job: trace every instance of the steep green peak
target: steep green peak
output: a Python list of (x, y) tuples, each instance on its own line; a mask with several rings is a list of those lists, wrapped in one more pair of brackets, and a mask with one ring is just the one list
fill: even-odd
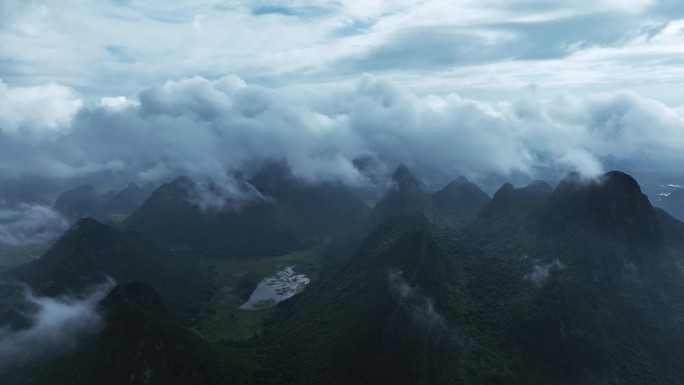
[(460, 175), (450, 183), (461, 184), (466, 184), (471, 182), (465, 177), (466, 176), (461, 175)]
[(515, 189), (511, 183), (506, 182), (498, 191), (494, 194), (493, 199), (502, 198), (500, 197), (506, 196), (512, 193)]
[(524, 187), (523, 190), (534, 193), (549, 194), (549, 195), (553, 192), (553, 188), (545, 181), (541, 180), (537, 180)]
[(186, 176), (180, 176), (168, 184), (169, 186), (191, 188), (195, 186), (195, 182), (193, 180)]
[(639, 185), (635, 179), (626, 173), (616, 171), (612, 171), (596, 178), (584, 178), (578, 173), (572, 173), (561, 182), (552, 195), (547, 210), (547, 220), (549, 224), (556, 223), (561, 228), (565, 228), (570, 222), (581, 222), (583, 227), (589, 226), (595, 231), (611, 233), (614, 239), (627, 239), (631, 242), (657, 242), (660, 237), (660, 231), (654, 210), (647, 197), (642, 193)]
[(93, 218), (87, 217), (85, 218), (81, 218), (77, 220), (67, 232), (66, 234), (85, 233), (96, 231), (104, 231), (110, 229), (110, 227), (100, 222)]
[(134, 182), (130, 182), (124, 189), (124, 190), (139, 191), (142, 189)]
[(76, 192), (87, 193), (94, 192), (95, 190), (93, 186), (89, 184), (86, 184), (75, 188), (72, 190), (70, 191)]
[(616, 199), (618, 196), (623, 197), (630, 197), (637, 200), (641, 200), (643, 195), (637, 181), (632, 177), (624, 172), (616, 171), (611, 171), (595, 178), (588, 178), (577, 172), (570, 173), (567, 177), (562, 180), (554, 192), (554, 196), (560, 197), (579, 194), (581, 195), (590, 194), (596, 198), (607, 199)]
[(613, 186), (630, 190), (634, 192), (642, 193), (640, 187), (637, 181), (633, 177), (626, 173), (619, 171), (610, 171), (603, 175), (599, 180), (601, 182), (609, 186)]
[(412, 178), (412, 176), (408, 168), (404, 163), (400, 163), (394, 172), (392, 176), (392, 179), (397, 182), (399, 182), (403, 181), (408, 178)]
[(466, 187), (474, 186), (479, 188), (477, 185), (471, 182), (465, 177), (461, 175), (456, 178), (447, 184), (442, 190), (460, 190)]
[(123, 308), (139, 307), (157, 314), (166, 314), (166, 306), (157, 291), (149, 284), (138, 282), (134, 282), (126, 284), (120, 284), (115, 287), (111, 291), (100, 303), (100, 307), (106, 311), (110, 311)]

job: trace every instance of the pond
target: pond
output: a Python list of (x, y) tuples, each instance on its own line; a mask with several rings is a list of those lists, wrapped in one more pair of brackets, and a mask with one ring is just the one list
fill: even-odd
[(294, 266), (289, 266), (273, 275), (265, 278), (259, 283), (246, 302), (240, 306), (241, 309), (250, 310), (258, 310), (274, 306), (279, 302), (291, 297), (300, 292), (310, 283), (310, 279), (304, 274), (297, 274), (293, 269)]

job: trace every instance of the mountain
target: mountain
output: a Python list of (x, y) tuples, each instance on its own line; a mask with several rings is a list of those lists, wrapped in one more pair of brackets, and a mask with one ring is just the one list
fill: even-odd
[[(492, 309), (509, 318), (501, 325), (511, 331), (510, 337), (526, 362), (539, 361), (534, 371), (527, 369), (521, 373), (531, 382), (559, 382), (558, 377), (570, 383), (632, 383), (636, 377), (643, 383), (677, 383), (684, 367), (672, 360), (680, 353), (684, 327), (680, 308), (684, 303), (684, 289), (681, 272), (676, 263), (678, 258), (658, 222), (657, 214), (633, 178), (621, 172), (610, 172), (596, 179), (585, 178), (572, 173), (546, 198), (522, 211), (528, 213), (509, 223), (516, 225), (499, 227), (487, 233), (480, 232), (491, 216), (483, 214), (471, 230), (472, 234), (461, 239), (481, 246), (481, 255), (468, 264), (477, 280), (472, 282), (479, 298), (493, 298)], [(511, 194), (511, 188), (501, 193)]]
[[(684, 224), (661, 209), (654, 209), (634, 178), (616, 170), (591, 179), (573, 172), (554, 189), (540, 181), (518, 189), (506, 183), (488, 202), (466, 181), (458, 180), (439, 195), (426, 193), (404, 166), (394, 176), (395, 184), (374, 214), (382, 218), (344, 265), (312, 282), (302, 293), (279, 303), (253, 339), (234, 343), (208, 343), (180, 325), (170, 302), (168, 313), (151, 289), (137, 284), (116, 288), (100, 306), (107, 322), (103, 332), (84, 342), (84, 347), (35, 372), (41, 384), (51, 380), (87, 383), (100, 375), (113, 382), (145, 380), (176, 383), (327, 384), (596, 384), (679, 384), (684, 376), (684, 254)], [(119, 257), (128, 266), (135, 266), (128, 251), (137, 247), (153, 257), (166, 251), (145, 241), (141, 235), (113, 230), (92, 220), (82, 225), (91, 231), (71, 230), (54, 246), (58, 248), (32, 264), (42, 275), (31, 275), (39, 288), (44, 280), (84, 282), (108, 269), (108, 275), (135, 277), (135, 273), (101, 261)], [(161, 186), (149, 200), (168, 210), (196, 212), (195, 202), (202, 189), (188, 179)], [(474, 220), (462, 222), (444, 219), (437, 207), (453, 207), (458, 213), (467, 209), (444, 197), (464, 196), (485, 205)], [(167, 287), (180, 279), (175, 272), (158, 269), (163, 278), (144, 274), (167, 301)], [(208, 185), (209, 190), (220, 195), (221, 187)], [(8, 320), (17, 314), (0, 313)], [(284, 183), (270, 191), (283, 190)]]
[(200, 185), (186, 177), (180, 177), (172, 182), (161, 185), (145, 202), (122, 223), (123, 228), (142, 233), (158, 243), (175, 248), (186, 248), (209, 251), (225, 255), (254, 256), (276, 255), (288, 252), (301, 246), (302, 242), (293, 229), (293, 225), (276, 203), (254, 193), (254, 187), (243, 180), (239, 180), (236, 194), (245, 197), (240, 201), (233, 201), (221, 187), (210, 181)]
[(54, 204), (54, 209), (68, 219), (74, 221), (80, 218), (85, 218), (90, 217), (100, 220), (104, 220), (108, 219), (108, 213), (102, 203), (100, 198), (96, 193), (92, 185), (84, 185), (74, 189), (66, 191), (59, 195)]
[(183, 312), (210, 296), (213, 292), (210, 276), (195, 256), (171, 253), (149, 241), (137, 233), (116, 230), (93, 219), (79, 219), (41, 258), (4, 273), (9, 277), (29, 284), (34, 290), (43, 295), (56, 296), (66, 293), (79, 293), (88, 287), (110, 278), (119, 283), (139, 281), (152, 284), (159, 288), (178, 312)]
[(669, 195), (665, 197), (659, 202), (658, 201), (658, 206), (666, 211), (676, 218), (680, 220), (684, 221), (684, 189), (679, 189), (674, 191)]
[(377, 203), (372, 212), (368, 222), (371, 228), (394, 216), (416, 215), (421, 212), (436, 221), (459, 225), (463, 225), (474, 219), (480, 211), (490, 200), (489, 196), (477, 186), (462, 176), (453, 181), (442, 189), (432, 194), (425, 191), (421, 182), (413, 176), (405, 165), (400, 164), (392, 176), (392, 185), (384, 197)]
[(127, 214), (132, 212), (142, 204), (149, 195), (135, 183), (130, 183), (128, 186), (117, 193), (109, 200), (108, 200), (106, 205), (109, 212), (115, 214)]
[(463, 227), (453, 226), (451, 232), (438, 229), (430, 218), (412, 215), (390, 217), (372, 233), (349, 263), (328, 280), (285, 302), (257, 342), (265, 348), (273, 383), (355, 383), (442, 384), (461, 383), (496, 384), (656, 383), (679, 384), (684, 368), (678, 359), (684, 352), (684, 281), (679, 265), (681, 249), (673, 247), (682, 226), (670, 220), (671, 229), (662, 229), (663, 216), (654, 210), (634, 179), (624, 173), (611, 172), (593, 180), (572, 173), (554, 190), (542, 182), (519, 189), (504, 185), (475, 221)]
[(301, 186), (287, 194), (280, 196), (277, 201), (305, 234), (336, 234), (348, 231), (363, 223), (367, 218), (371, 211), (366, 204), (347, 187), (343, 185), (334, 183), (323, 183), (318, 185)]
[(643, 252), (657, 252), (662, 239), (662, 232), (658, 224), (655, 211), (646, 195), (642, 193), (638, 184), (630, 175), (616, 171), (611, 171), (597, 179), (583, 180), (576, 174), (572, 174), (562, 181), (554, 192), (546, 209), (544, 224), (548, 230), (560, 233), (565, 237), (572, 236), (582, 237), (587, 242), (603, 242), (612, 243), (614, 247), (629, 248), (625, 251), (633, 254)]
[(347, 232), (363, 224), (369, 215), (371, 210), (350, 188), (340, 183), (332, 182), (325, 182), (309, 183), (300, 181), (293, 176), (285, 163), (269, 163), (264, 166), (249, 180), (262, 194), (271, 198), (279, 205), (296, 226), (299, 232), (307, 236), (323, 236), (336, 235)]
[(490, 197), (475, 184), (469, 181), (464, 176), (460, 176), (440, 190), (432, 194), (432, 200), (434, 205), (441, 213), (445, 218), (453, 218), (456, 224), (465, 224), (475, 219), (483, 208), (489, 203)]
[(157, 188), (158, 187), (154, 184), (155, 183), (149, 182), (144, 185), (143, 186), (141, 189), (143, 193), (144, 198), (146, 199), (154, 193), (154, 192)]
[[(268, 358), (266, 365), (274, 383), (327, 384), (368, 384), (383, 383), (406, 384), (445, 382), (449, 374), (459, 370), (458, 361), (469, 344), (467, 338), (451, 327), (441, 305), (446, 303), (446, 298), (460, 300), (463, 289), (460, 274), (453, 262), (424, 228), (428, 220), (423, 217), (407, 217), (389, 224), (382, 224), (373, 232), (346, 266), (328, 281), (310, 289), (282, 306), (282, 310), (266, 327), (266, 331), (256, 341), (260, 346), (274, 347), (263, 354)], [(453, 282), (453, 293), (449, 294), (444, 282)]]
[(243, 359), (225, 352), (225, 348), (219, 355), (218, 348), (207, 343), (196, 333), (178, 326), (169, 317), (162, 299), (151, 286), (139, 282), (116, 286), (98, 305), (105, 322), (105, 328), (94, 337), (88, 339), (74, 352), (61, 356), (30, 377), (29, 384), (131, 384), (135, 385), (168, 384), (234, 384), (243, 382), (244, 373), (235, 363)]
[(667, 248), (670, 249), (671, 254), (676, 258), (678, 265), (684, 268), (684, 222), (677, 219), (664, 210), (659, 208), (655, 208), (655, 211), (659, 226), (662, 232)]
[(413, 176), (405, 165), (401, 163), (392, 175), (392, 184), (390, 188), (383, 198), (375, 206), (368, 221), (372, 227), (376, 226), (383, 222), (386, 218), (394, 216), (410, 215), (427, 211), (431, 211), (432, 207), (430, 207), (432, 203), (429, 194), (423, 190), (422, 184)]
[(553, 189), (544, 181), (536, 181), (522, 188), (515, 188), (509, 183), (505, 183), (494, 195), (491, 201), (481, 210), (480, 219), (508, 218), (511, 219), (530, 214), (547, 202), (553, 193)]

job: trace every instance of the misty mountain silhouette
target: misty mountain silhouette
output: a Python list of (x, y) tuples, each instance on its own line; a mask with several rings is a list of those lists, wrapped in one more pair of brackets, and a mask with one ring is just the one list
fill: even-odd
[(658, 206), (666, 211), (679, 220), (684, 221), (684, 189), (677, 189), (661, 200), (658, 204)]
[(475, 219), (483, 208), (491, 201), (490, 197), (475, 184), (466, 179), (463, 175), (459, 177), (440, 190), (432, 194), (431, 198), (434, 206), (438, 209), (443, 217), (452, 219), (457, 224), (465, 224)]
[[(284, 377), (280, 383), (507, 383), (601, 383), (609, 380), (615, 383), (632, 383), (636, 377), (648, 383), (676, 383), (684, 368), (676, 359), (684, 350), (684, 319), (680, 316), (684, 303), (684, 281), (668, 237), (656, 221), (656, 213), (633, 179), (624, 173), (610, 172), (597, 179), (585, 179), (573, 173), (554, 190), (541, 181), (520, 189), (505, 184), (474, 222), (464, 228), (457, 237), (436, 235), (433, 220), (396, 216), (373, 232), (349, 264), (330, 280), (286, 304), (264, 333), (267, 342), (279, 347), (295, 345), (294, 354), (277, 353), (273, 364)], [(414, 303), (411, 315), (432, 327), (419, 338), (401, 306)], [(403, 301), (393, 301), (389, 273), (399, 274), (403, 289), (395, 291)], [(644, 373), (642, 365), (652, 368)]]
[(70, 221), (74, 221), (80, 218), (94, 218), (101, 221), (108, 219), (108, 213), (101, 199), (96, 193), (94, 187), (90, 185), (85, 185), (66, 191), (59, 195), (54, 204), (54, 209)]
[(154, 188), (154, 185), (150, 184), (146, 185), (147, 191), (140, 187), (134, 183), (130, 183), (128, 186), (117, 193), (106, 203), (107, 210), (113, 214), (127, 214), (131, 213), (135, 210), (151, 195), (154, 190), (150, 191), (150, 187)]
[(334, 182), (306, 183), (296, 179), (291, 173), (287, 165), (281, 162), (267, 163), (249, 180), (261, 193), (273, 199), (282, 209), (290, 220), (296, 225), (298, 233), (308, 236), (324, 236), (348, 231), (362, 224), (367, 218), (371, 211), (365, 203), (348, 187), (343, 184)]
[(392, 176), (393, 183), (389, 190), (382, 199), (377, 203), (372, 212), (369, 221), (373, 226), (380, 224), (388, 217), (402, 215), (410, 215), (426, 211), (431, 209), (431, 203), (429, 194), (423, 190), (421, 183), (413, 176), (405, 165), (401, 163), (395, 171)]
[(447, 319), (442, 316), (443, 282), (454, 282), (457, 288), (462, 281), (451, 260), (423, 228), (428, 219), (407, 217), (394, 223), (380, 225), (368, 238), (347, 265), (325, 284), (308, 291), (284, 306), (282, 311), (269, 324), (259, 343), (276, 349), (268, 354), (269, 360), (267, 366), (280, 376), (278, 383), (314, 384), (323, 381), (332, 384), (350, 384), (393, 383), (397, 384), (434, 383), (440, 381), (439, 371), (450, 372), (451, 368), (443, 365), (452, 359), (456, 359), (469, 343), (458, 331), (449, 327)]
[(378, 225), (387, 219), (396, 216), (416, 215), (422, 213), (439, 222), (447, 222), (454, 225), (462, 225), (474, 219), (480, 211), (490, 200), (489, 196), (476, 185), (470, 182), (462, 175), (440, 190), (431, 194), (425, 191), (421, 182), (413, 176), (405, 165), (401, 163), (392, 175), (393, 184), (383, 198), (375, 206), (368, 221), (370, 228)]
[(117, 286), (99, 303), (99, 309), (105, 319), (105, 329), (96, 336), (86, 341), (78, 351), (64, 355), (39, 372), (29, 383), (74, 384), (138, 384), (142, 385), (157, 384), (230, 384), (239, 382), (242, 374), (231, 368), (238, 359), (236, 355), (227, 361), (225, 351), (221, 356), (198, 335), (190, 330), (181, 328), (170, 319), (160, 296), (150, 285), (135, 282)]
[(484, 207), (479, 215), (481, 219), (498, 219), (507, 220), (518, 219), (533, 212), (545, 203), (551, 196), (554, 190), (544, 181), (536, 181), (523, 188), (515, 188), (509, 183), (505, 183), (494, 195), (489, 203)]
[(93, 219), (85, 218), (79, 220), (39, 259), (13, 269), (5, 273), (9, 277), (27, 283), (37, 292), (44, 295), (55, 296), (69, 293), (77, 294), (88, 287), (111, 278), (119, 283), (140, 281), (156, 285), (172, 302), (173, 310), (179, 313), (210, 296), (213, 289), (209, 273), (194, 256), (174, 253), (170, 253), (137, 233), (116, 230)]
[[(281, 254), (300, 247), (302, 242), (294, 231), (292, 223), (284, 214), (280, 207), (270, 200), (259, 198), (239, 203), (236, 207), (224, 207), (204, 209), (199, 206), (198, 184), (186, 177), (180, 177), (172, 182), (163, 184), (133, 213), (121, 224), (124, 228), (142, 233), (158, 243), (176, 248), (188, 248), (218, 252), (228, 255), (241, 255), (245, 256)], [(217, 190), (220, 196), (220, 187), (210, 181), (207, 188)], [(241, 188), (254, 189), (243, 178)]]
[[(684, 276), (684, 224), (661, 209), (654, 209), (632, 176), (615, 171), (590, 179), (573, 172), (554, 189), (542, 181), (518, 189), (507, 183), (490, 199), (463, 177), (434, 194), (426, 193), (404, 165), (395, 172), (393, 185), (368, 220), (377, 222), (353, 255), (341, 267), (281, 304), (255, 337), (238, 343), (208, 343), (177, 326), (177, 319), (146, 286), (115, 289), (101, 305), (109, 323), (105, 330), (77, 351), (51, 364), (38, 384), (79, 372), (81, 384), (94, 381), (100, 373), (116, 378), (144, 378), (148, 366), (156, 378), (178, 384), (192, 380), (208, 383), (237, 382), (251, 384), (438, 384), (471, 383), (476, 384), (679, 383), (684, 373)], [(23, 273), (33, 285), (60, 277), (89, 277), (88, 267), (111, 253), (133, 249), (144, 242), (141, 236), (111, 229), (91, 220), (81, 224), (84, 230), (72, 229), (37, 263), (20, 268), (41, 273)], [(167, 215), (200, 224), (194, 215), (205, 215), (187, 201), (195, 182), (183, 178), (162, 186), (145, 204), (149, 217)], [(271, 185), (269, 196), (285, 197), (292, 187), (282, 181)], [(73, 264), (87, 266), (74, 274)], [(111, 274), (123, 274), (118, 266)], [(306, 189), (295, 188), (296, 196)], [(160, 288), (168, 282), (159, 278)]]

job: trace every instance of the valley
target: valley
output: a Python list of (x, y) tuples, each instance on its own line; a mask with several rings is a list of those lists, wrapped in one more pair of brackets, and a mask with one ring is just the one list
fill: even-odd
[[(0, 319), (8, 333), (24, 333), (41, 324), (41, 307), (21, 287), (30, 288), (34, 296), (59, 299), (76, 307), (93, 286), (105, 281), (118, 284), (90, 311), (103, 321), (81, 341), (52, 358), (4, 371), (0, 377), (13, 384), (70, 384), (73, 368), (85, 368), (78, 383), (87, 384), (105, 374), (114, 384), (130, 378), (143, 385), (148, 375), (160, 383), (234, 383), (280, 385), (291, 384), (449, 384), (459, 382), (483, 384), (560, 384), (593, 383), (628, 384), (636, 377), (647, 383), (675, 384), (684, 369), (675, 357), (684, 353), (684, 274), (679, 267), (684, 259), (684, 223), (652, 205), (632, 176), (615, 170), (593, 179), (571, 172), (554, 187), (540, 180), (518, 188), (506, 182), (491, 197), (462, 175), (436, 191), (429, 190), (403, 163), (392, 174), (392, 184), (372, 209), (343, 185), (302, 186), (272, 171), (258, 177), (263, 193), (240, 175), (242, 190), (259, 195), (244, 208), (235, 209), (229, 199), (224, 205), (201, 208), (195, 200), (204, 187), (185, 177), (160, 186), (124, 223), (107, 224), (81, 217), (39, 258), (4, 270), (6, 300), (0, 303)], [(219, 186), (210, 184), (216, 197), (224, 196)]]
[(247, 339), (253, 336), (261, 330), (263, 323), (273, 315), (276, 310), (273, 306), (277, 303), (259, 304), (258, 300), (248, 309), (243, 308), (255, 291), (264, 280), (277, 274), (285, 269), (289, 269), (304, 276), (311, 282), (316, 282), (319, 278), (320, 271), (325, 265), (324, 256), (330, 241), (322, 241), (307, 249), (290, 253), (282, 256), (249, 258), (211, 258), (204, 261), (214, 275), (217, 289), (216, 293), (209, 303), (209, 308), (199, 316), (196, 328), (205, 338), (212, 341), (242, 339)]
[(0, 245), (0, 272), (10, 269), (40, 258), (44, 252), (50, 248), (51, 244), (28, 244), (24, 245)]
[(684, 385), (684, 0), (287, 1), (283, 0), (0, 0), (0, 385)]

